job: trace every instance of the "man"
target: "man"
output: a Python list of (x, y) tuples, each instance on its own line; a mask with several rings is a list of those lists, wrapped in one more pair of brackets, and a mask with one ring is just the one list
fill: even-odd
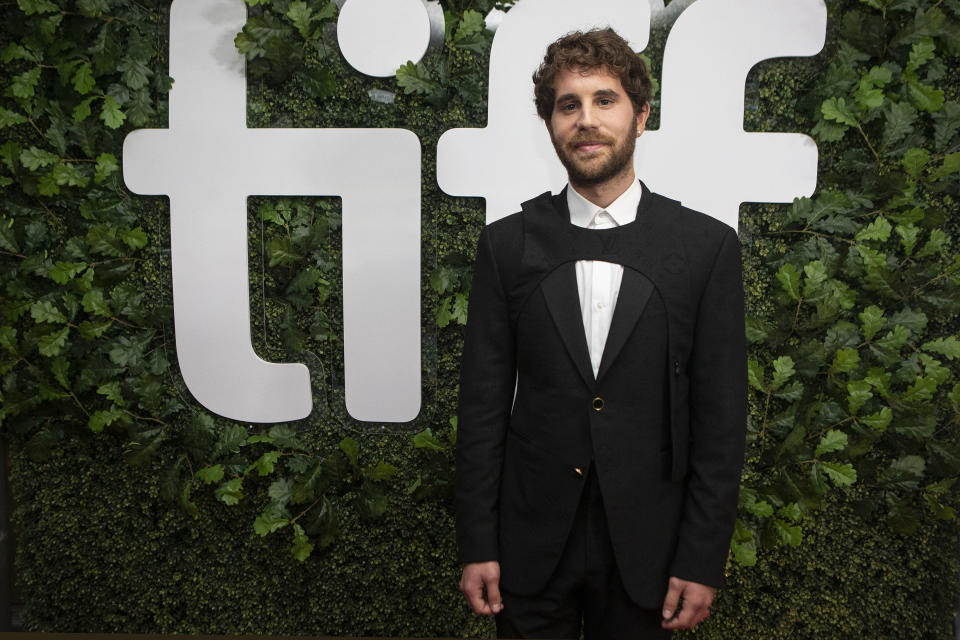
[(647, 190), (634, 176), (633, 150), (649, 115), (650, 81), (644, 64), (616, 32), (608, 29), (566, 35), (551, 45), (534, 77), (536, 105), (569, 176), (569, 186), (558, 195), (544, 194), (523, 204), (522, 211), (485, 227), (479, 241), (462, 362), (457, 459), (457, 535), (463, 569), (461, 589), (476, 614), (496, 614), (499, 637), (579, 638), (646, 638), (665, 638), (704, 619), (723, 576), (736, 509), (745, 430), (746, 370), (739, 246), (735, 233), (724, 224)]

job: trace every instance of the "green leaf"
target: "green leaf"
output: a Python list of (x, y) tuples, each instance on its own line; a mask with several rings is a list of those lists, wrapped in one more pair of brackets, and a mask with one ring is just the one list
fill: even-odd
[(845, 99), (841, 98), (830, 98), (824, 101), (821, 106), (821, 112), (825, 119), (835, 121), (841, 124), (853, 127), (857, 126), (858, 122), (856, 118), (847, 106)]
[(859, 422), (881, 433), (885, 431), (890, 424), (893, 416), (892, 411), (889, 407), (883, 407), (880, 411), (872, 414), (871, 415), (858, 418)]
[(125, 416), (123, 410), (117, 407), (112, 407), (111, 409), (95, 411), (89, 418), (88, 423), (89, 428), (95, 432), (101, 432), (105, 427), (110, 425), (119, 420)]
[(49, 0), (17, 0), (17, 4), (22, 11), (27, 15), (31, 15), (45, 13), (50, 13), (58, 11), (59, 9), (56, 4), (55, 4)]
[(301, 85), (310, 97), (318, 100), (327, 98), (334, 95), (337, 89), (337, 78), (331, 71), (324, 69), (310, 69), (303, 72), (297, 72), (294, 76), (299, 80)]
[(290, 480), (286, 478), (281, 478), (272, 482), (268, 490), (268, 494), (273, 502), (282, 505), (286, 505), (294, 497), (294, 487)]
[(917, 404), (931, 400), (936, 391), (938, 384), (935, 378), (928, 376), (920, 376), (908, 388), (901, 397), (901, 401), (906, 404)]
[(312, 10), (308, 7), (307, 3), (301, 0), (291, 2), (288, 10), (285, 15), (295, 26), (303, 38), (309, 37), (310, 31), (310, 25), (313, 20)]
[(396, 472), (396, 468), (394, 465), (381, 461), (376, 464), (372, 469), (365, 470), (365, 477), (373, 481), (380, 482), (390, 480)]
[(771, 389), (775, 390), (780, 388), (795, 372), (794, 363), (793, 359), (789, 356), (779, 356), (773, 363), (773, 376), (771, 384)]
[(262, 455), (251, 465), (247, 468), (246, 473), (256, 470), (259, 476), (265, 476), (271, 474), (275, 470), (275, 466), (280, 457), (282, 452), (277, 450), (267, 452)]
[(61, 159), (58, 155), (48, 151), (32, 146), (20, 153), (20, 162), (26, 168), (32, 171), (36, 171), (37, 169), (59, 163)]
[(369, 519), (375, 519), (380, 517), (386, 511), (387, 505), (387, 496), (373, 485), (366, 483), (360, 497), (360, 505), (362, 514)]
[(38, 351), (42, 356), (50, 357), (58, 355), (66, 344), (69, 331), (69, 327), (65, 326), (59, 329), (41, 336), (38, 341)]
[(35, 88), (39, 82), (41, 74), (41, 68), (38, 66), (13, 77), (10, 90), (14, 97), (24, 99), (34, 98), (35, 93)]
[(906, 255), (911, 255), (916, 244), (919, 236), (920, 229), (912, 224), (899, 224), (895, 227), (895, 231), (900, 238), (902, 246)]
[(294, 539), (292, 546), (290, 547), (290, 551), (294, 558), (300, 562), (304, 562), (312, 553), (314, 546), (309, 540), (303, 528), (298, 523), (293, 523)]
[(856, 414), (861, 407), (869, 400), (873, 397), (872, 386), (865, 380), (847, 382), (848, 400), (849, 409), (851, 414)]
[(824, 454), (844, 450), (848, 444), (848, 435), (842, 431), (830, 429), (822, 437), (815, 450), (814, 457), (819, 458)]
[(91, 97), (82, 101), (75, 106), (72, 112), (73, 122), (78, 123), (84, 121), (91, 115), (91, 103), (98, 98), (94, 97)]
[(211, 465), (203, 467), (197, 471), (197, 476), (204, 484), (211, 484), (220, 482), (224, 476), (224, 468), (222, 464)]
[(41, 62), (41, 58), (22, 45), (16, 42), (10, 42), (0, 55), (0, 61), (7, 64), (14, 60), (25, 60), (38, 63)]
[(288, 525), (290, 516), (284, 507), (275, 503), (269, 503), (262, 513), (255, 520), (253, 526), (254, 531), (260, 536), (265, 536)]
[(53, 281), (60, 285), (64, 285), (79, 273), (84, 270), (87, 266), (85, 262), (73, 262), (57, 261), (50, 270), (49, 275)]
[(912, 178), (917, 179), (929, 162), (930, 158), (929, 153), (925, 150), (921, 148), (911, 148), (905, 154), (901, 162), (908, 175)]
[(211, 458), (215, 459), (228, 453), (235, 453), (239, 452), (240, 448), (247, 444), (247, 430), (243, 426), (237, 425), (232, 425), (227, 427), (221, 435), (216, 444)]
[(117, 228), (117, 237), (125, 243), (130, 249), (135, 250), (142, 248), (147, 245), (147, 236), (140, 226), (132, 229)]
[(303, 256), (296, 251), (287, 237), (275, 237), (268, 240), (266, 248), (270, 267), (287, 264), (292, 264), (303, 260)]
[(776, 517), (774, 521), (775, 528), (782, 542), (786, 545), (792, 547), (796, 547), (801, 544), (803, 537), (802, 528), (798, 525), (792, 525)]
[(198, 517), (199, 511), (195, 504), (191, 500), (191, 487), (189, 482), (186, 482), (181, 491), (179, 500), (181, 508), (188, 514), (194, 517)]
[(413, 440), (415, 448), (424, 448), (436, 451), (443, 451), (443, 447), (433, 434), (432, 430), (429, 427), (414, 435)]
[(957, 382), (952, 389), (948, 394), (948, 398), (955, 413), (960, 413), (960, 382)]
[(297, 431), (292, 427), (285, 425), (274, 425), (269, 432), (269, 436), (275, 445), (283, 448), (290, 449), (306, 450), (305, 446), (297, 436)]
[(914, 43), (911, 50), (906, 68), (906, 73), (915, 72), (927, 62), (933, 58), (936, 46), (933, 39), (929, 37), (922, 37), (919, 41)]
[(752, 540), (742, 542), (734, 541), (732, 544), (732, 549), (736, 562), (745, 567), (751, 567), (756, 565), (757, 561), (757, 556), (756, 543)]
[(28, 121), (26, 117), (16, 112), (0, 107), (0, 129), (11, 126), (13, 126), (24, 123)]
[(466, 325), (469, 302), (467, 296), (462, 293), (456, 293), (454, 296), (451, 315), (451, 319), (457, 322), (457, 324)]
[(434, 93), (440, 90), (440, 86), (430, 75), (423, 63), (414, 64), (411, 60), (397, 69), (396, 76), (398, 85), (403, 88), (406, 95), (414, 94), (429, 95)]
[(81, 336), (85, 339), (90, 340), (96, 339), (100, 337), (112, 326), (113, 322), (112, 320), (103, 320), (99, 321), (84, 321), (80, 323), (79, 328)]
[(956, 152), (945, 155), (942, 165), (930, 173), (932, 180), (939, 180), (952, 175), (957, 175), (960, 171), (960, 152)]
[(116, 157), (112, 153), (103, 152), (97, 156), (95, 168), (94, 181), (96, 184), (100, 184), (108, 177), (120, 169), (119, 163)]
[(883, 132), (883, 148), (889, 148), (903, 139), (914, 130), (914, 124), (917, 118), (917, 110), (905, 100), (901, 102), (888, 102), (885, 107), (886, 121)]
[(766, 501), (757, 501), (748, 507), (748, 511), (757, 517), (766, 518), (772, 516), (774, 511), (772, 506)]
[(878, 216), (875, 220), (862, 229), (857, 233), (855, 238), (858, 242), (865, 241), (877, 241), (884, 242), (889, 239), (892, 228), (891, 224), (882, 216)]
[(73, 74), (72, 80), (74, 89), (82, 95), (88, 94), (96, 85), (92, 70), (92, 66), (89, 62), (85, 62), (77, 67)]
[(65, 389), (69, 390), (70, 384), (68, 374), (70, 363), (64, 356), (58, 356), (51, 364), (51, 371), (59, 384)]
[(0, 326), (0, 347), (13, 354), (17, 354), (17, 341), (16, 343), (17, 330), (11, 326)]
[(838, 350), (828, 372), (832, 374), (845, 373), (855, 370), (859, 366), (860, 360), (859, 352), (855, 349), (851, 348), (843, 348)]
[(51, 174), (58, 185), (63, 186), (69, 186), (86, 187), (89, 182), (89, 178), (75, 165), (71, 163), (61, 163), (54, 166)]
[(92, 289), (83, 295), (82, 300), (82, 305), (85, 312), (108, 318), (113, 315), (109, 305), (104, 298), (103, 290), (99, 289)]
[(891, 317), (890, 321), (893, 325), (904, 327), (910, 332), (917, 334), (922, 333), (926, 328), (928, 321), (927, 316), (921, 311), (907, 307), (897, 312)]
[(857, 479), (857, 474), (851, 463), (829, 462), (820, 462), (817, 465), (823, 472), (836, 486), (841, 487), (852, 485)]
[(785, 263), (779, 269), (776, 276), (784, 290), (793, 300), (800, 300), (800, 273), (797, 267), (790, 263)]
[(216, 497), (227, 505), (236, 505), (243, 498), (242, 489), (242, 477), (238, 477), (222, 484), (214, 492)]
[(909, 82), (909, 94), (914, 104), (919, 110), (933, 113), (938, 111), (943, 107), (945, 100), (945, 96), (943, 91), (918, 82)]
[(882, 485), (891, 485), (913, 490), (918, 487), (918, 481), (923, 478), (926, 464), (925, 460), (919, 455), (905, 455), (891, 462), (877, 477), (877, 482)]
[(828, 275), (826, 267), (821, 260), (815, 260), (804, 266), (805, 279), (804, 288), (804, 296), (809, 299), (815, 296), (820, 290), (824, 282), (828, 281)]
[(40, 301), (33, 303), (30, 309), (31, 316), (36, 322), (45, 323), (55, 323), (59, 324), (66, 323), (67, 319), (63, 312), (50, 301)]
[(152, 69), (146, 65), (144, 61), (136, 59), (130, 56), (125, 56), (116, 67), (121, 73), (121, 79), (127, 86), (134, 90), (138, 90), (147, 86), (149, 82), (149, 78), (153, 75)]
[(861, 322), (861, 331), (865, 340), (869, 342), (883, 327), (886, 323), (883, 310), (873, 304), (865, 309), (859, 315)]
[(358, 442), (349, 436), (343, 439), (339, 444), (340, 448), (345, 454), (348, 460), (353, 467), (358, 467), (358, 461), (360, 449), (360, 446)]
[(125, 406), (125, 402), (121, 391), (120, 382), (116, 381), (102, 384), (97, 388), (97, 393), (105, 397), (119, 407)]
[(119, 105), (111, 95), (105, 95), (101, 111), (100, 118), (109, 129), (116, 129), (120, 127), (126, 119), (126, 115), (122, 111)]
[(960, 340), (955, 336), (949, 336), (945, 338), (938, 338), (935, 340), (927, 342), (922, 345), (922, 349), (945, 356), (949, 360), (953, 360), (960, 357)]
[(483, 32), (485, 28), (485, 21), (484, 16), (479, 12), (468, 8), (463, 14), (463, 16), (457, 27), (454, 37), (454, 41), (459, 42), (469, 37)]

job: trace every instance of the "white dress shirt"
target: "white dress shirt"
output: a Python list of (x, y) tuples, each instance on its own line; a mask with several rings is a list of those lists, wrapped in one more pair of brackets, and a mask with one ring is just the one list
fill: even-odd
[[(576, 263), (576, 278), (585, 333), (594, 376), (597, 376), (618, 296), (623, 272), (622, 265), (601, 261), (581, 260)], [(579, 227), (591, 229), (606, 229), (634, 222), (642, 193), (639, 181), (634, 181), (630, 187), (605, 209), (590, 202), (568, 185), (567, 200), (571, 223)]]

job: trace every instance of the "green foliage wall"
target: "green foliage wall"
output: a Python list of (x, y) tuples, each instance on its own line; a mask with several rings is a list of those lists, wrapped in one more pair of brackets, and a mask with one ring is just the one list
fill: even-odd
[[(310, 420), (260, 429), (218, 419), (192, 401), (178, 377), (172, 341), (166, 200), (135, 197), (124, 190), (118, 169), (122, 138), (131, 128), (165, 126), (167, 3), (159, 0), (20, 0), (0, 5), (0, 190), (0, 399), (0, 424), (9, 447), (18, 540), (16, 566), (25, 630), (48, 631), (457, 636), (490, 634), (490, 624), (469, 616), (458, 594), (449, 488), (459, 353), (474, 243), (484, 220), (482, 201), (447, 197), (435, 185), (435, 147), (443, 130), (485, 124), (486, 58), (491, 38), (481, 22), (493, 1), (449, 0), (445, 46), (390, 79), (365, 79), (342, 62), (335, 44), (336, 7), (323, 0), (250, 0), (250, 20), (235, 42), (248, 61), (250, 126), (333, 127), (396, 126), (417, 132), (423, 147), (423, 312), (428, 350), (424, 413), (413, 429), (369, 431), (344, 419), (336, 372), (342, 369), (338, 200), (257, 198), (250, 201), (250, 277), (254, 346), (265, 359), (311, 362), (321, 402)], [(949, 638), (958, 581), (955, 478), (960, 470), (956, 243), (960, 152), (957, 55), (960, 45), (960, 4), (957, 0), (829, 1), (828, 47), (818, 57), (764, 62), (747, 79), (746, 129), (811, 132), (820, 147), (820, 185), (814, 197), (788, 206), (744, 205), (740, 215), (749, 315), (751, 411), (741, 510), (730, 563), (730, 588), (721, 593), (710, 621), (691, 635), (715, 638)], [(655, 32), (648, 53), (657, 75), (665, 32)], [(392, 105), (370, 99), (371, 88), (395, 93)]]

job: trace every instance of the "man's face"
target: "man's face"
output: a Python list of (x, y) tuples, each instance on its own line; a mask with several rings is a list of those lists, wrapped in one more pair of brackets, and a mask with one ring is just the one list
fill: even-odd
[(556, 99), (547, 127), (557, 154), (567, 170), (571, 184), (579, 186), (596, 186), (629, 174), (631, 181), (633, 176), (632, 162), (636, 139), (643, 130), (650, 109), (646, 108), (636, 115), (632, 103), (618, 78), (602, 68), (588, 70), (566, 69), (558, 74), (554, 86)]

